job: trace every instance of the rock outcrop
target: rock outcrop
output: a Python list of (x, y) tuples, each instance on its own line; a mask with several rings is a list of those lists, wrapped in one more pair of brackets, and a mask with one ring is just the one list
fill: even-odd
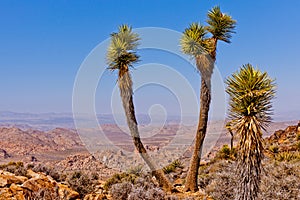
[(49, 176), (42, 173), (36, 173), (31, 170), (27, 170), (27, 177), (21, 176), (17, 176), (9, 172), (4, 171), (0, 170), (0, 200), (17, 199), (15, 200), (36, 199), (41, 199), (48, 200), (59, 199), (74, 200), (79, 198), (79, 194), (75, 191), (71, 189), (66, 185), (58, 183)]
[(120, 171), (113, 169), (109, 168), (105, 165), (103, 164), (91, 154), (74, 154), (76, 155), (71, 155), (64, 159), (64, 160), (57, 162), (54, 164), (55, 168), (61, 171), (65, 172), (80, 171), (84, 172), (88, 174), (93, 173), (97, 173), (100, 180), (105, 180), (107, 179), (115, 173), (121, 172)]
[(288, 151), (296, 151), (300, 150), (300, 122), (297, 124), (299, 125), (289, 126), (284, 130), (279, 130), (277, 131), (269, 137), (265, 139), (267, 149), (268, 148), (271, 146), (273, 146), (277, 147), (279, 152)]

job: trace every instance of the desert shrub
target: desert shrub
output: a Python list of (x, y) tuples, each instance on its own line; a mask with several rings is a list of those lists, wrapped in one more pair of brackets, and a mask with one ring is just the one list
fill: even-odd
[[(118, 199), (123, 200), (121, 199), (136, 200), (144, 199), (147, 200), (162, 200), (166, 199), (166, 195), (165, 192), (154, 183), (150, 175), (145, 174), (145, 175), (136, 178), (134, 182), (134, 183), (126, 181), (121, 182), (113, 184), (109, 188), (112, 195), (113, 199)], [(119, 175), (115, 175), (113, 176), (118, 176), (117, 179), (122, 181), (122, 178), (120, 178), (120, 173)]]
[(160, 189), (161, 188), (154, 187), (146, 189), (143, 187), (133, 187), (131, 191), (128, 196), (128, 200), (138, 200), (142, 199), (149, 200), (165, 200), (165, 192)]
[(165, 199), (165, 195), (166, 195), (164, 191), (162, 189), (155, 187), (151, 188), (149, 188), (146, 192), (146, 199), (153, 200), (163, 200)]
[(291, 161), (299, 161), (300, 159), (300, 153), (298, 152), (281, 152), (279, 153), (275, 156), (275, 160), (283, 162), (282, 161), (290, 162)]
[(175, 167), (171, 165), (166, 165), (168, 166), (163, 167), (163, 171), (166, 175), (167, 174), (174, 172), (176, 168)]
[(272, 153), (277, 154), (279, 151), (279, 147), (276, 145), (271, 145), (269, 148), (269, 149)]
[(208, 194), (214, 198), (212, 199), (220, 200), (218, 199), (226, 200), (230, 200), (234, 199), (236, 184), (237, 186), (237, 176), (235, 172), (236, 170), (236, 163), (234, 162), (226, 162), (222, 161), (218, 163), (213, 164), (216, 166), (211, 166), (211, 168), (215, 168), (216, 169), (211, 169), (212, 173), (213, 174), (208, 174), (207, 180), (208, 179), (210, 179), (208, 184), (205, 189)]
[(297, 145), (296, 143), (298, 151), (300, 151), (300, 141), (298, 143), (297, 141)]
[(91, 175), (91, 179), (94, 180), (98, 180), (99, 178), (99, 177), (98, 173), (94, 172), (92, 172)]
[(163, 168), (164, 173), (167, 174), (174, 172), (177, 168), (183, 168), (183, 165), (181, 161), (180, 160), (176, 160), (174, 161), (168, 165), (164, 167)]
[(46, 174), (47, 175), (51, 176), (54, 180), (59, 181), (60, 181), (64, 180), (61, 175), (55, 168), (46, 166), (47, 165), (38, 164), (31, 168), (34, 172), (41, 172)]
[(92, 192), (95, 188), (96, 182), (92, 177), (87, 174), (84, 174), (84, 173), (80, 171), (77, 171), (70, 174), (69, 175), (66, 179), (68, 186), (79, 193), (80, 197), (84, 197), (87, 194)]
[(223, 145), (221, 149), (217, 152), (216, 158), (219, 159), (227, 159), (225, 160), (229, 159), (233, 160), (237, 157), (237, 153), (235, 148), (231, 149), (230, 148), (226, 143), (225, 145)]
[(258, 200), (272, 200), (295, 199), (300, 199), (300, 162), (290, 163), (292, 162), (270, 162), (265, 165), (265, 170), (266, 174), (262, 178), (261, 187), (260, 185), (261, 190)]
[(122, 183), (119, 183), (112, 185), (111, 189), (110, 192), (111, 190), (111, 194), (113, 198), (114, 199), (123, 200), (127, 200), (128, 196), (131, 191), (133, 186), (132, 183), (126, 182)]
[(128, 200), (137, 200), (146, 199), (146, 195), (145, 190), (143, 187), (136, 187), (138, 188), (133, 188), (129, 195), (128, 196)]
[(140, 187), (136, 188), (133, 188), (129, 195), (128, 196), (128, 200), (135, 200), (146, 199), (146, 196), (144, 188)]
[(138, 176), (134, 174), (131, 174), (123, 172), (124, 173), (117, 173), (115, 174), (105, 182), (104, 187), (105, 190), (109, 190), (111, 187), (113, 185), (118, 183), (127, 182), (134, 184)]
[(34, 200), (60, 200), (60, 199), (58, 191), (58, 187), (57, 187), (53, 190), (52, 190), (49, 188), (41, 188), (37, 191), (36, 192), (32, 192), (29, 198), (29, 199)]
[(143, 166), (142, 165), (138, 165), (138, 166), (130, 168), (128, 171), (128, 174), (132, 174), (138, 176), (142, 175), (143, 173)]
[(296, 137), (297, 141), (300, 141), (300, 133), (298, 133)]
[(6, 171), (7, 171), (14, 174), (18, 176), (26, 176), (27, 174), (27, 170), (24, 166), (23, 162), (9, 162), (8, 164), (0, 165), (0, 169)]
[[(272, 200), (295, 199), (299, 199), (300, 189), (300, 162), (283, 162), (273, 161), (269, 159), (265, 159), (263, 165), (264, 168), (260, 186), (260, 190), (258, 200)], [(206, 186), (205, 190), (207, 194), (213, 197), (213, 199), (220, 200), (231, 200), (235, 198), (236, 191), (235, 188), (239, 180), (238, 179), (235, 172), (236, 170), (236, 166), (235, 162), (222, 162), (216, 163), (208, 167), (210, 179), (210, 183)], [(217, 168), (217, 170), (212, 170), (212, 168)], [(216, 167), (213, 165), (219, 165)]]
[(31, 163), (30, 163), (26, 165), (26, 168), (29, 169), (33, 169), (35, 165)]
[(151, 176), (147, 175), (143, 175), (145, 176), (139, 177), (135, 180), (134, 186), (135, 184), (135, 187), (142, 187), (146, 190), (150, 189), (151, 188), (157, 187), (151, 178)]
[(176, 168), (184, 168), (184, 167), (183, 163), (179, 160), (176, 160), (172, 162), (171, 165), (172, 165)]

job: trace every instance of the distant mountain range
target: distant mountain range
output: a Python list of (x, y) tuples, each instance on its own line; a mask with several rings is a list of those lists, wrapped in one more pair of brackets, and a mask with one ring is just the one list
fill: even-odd
[[(52, 113), (54, 112), (46, 113), (22, 113), (7, 111), (0, 111), (0, 126), (13, 126), (25, 129), (33, 128), (34, 129), (45, 131), (51, 130), (58, 127), (65, 128), (75, 128), (73, 113)], [(138, 114), (137, 117), (138, 123), (142, 125), (153, 124), (169, 123), (174, 124), (181, 122), (181, 116), (167, 116), (166, 118), (157, 116), (153, 117), (155, 119), (151, 119), (149, 115), (145, 114)], [(97, 117), (98, 122), (100, 125), (105, 124), (111, 124), (126, 125), (126, 121), (124, 116), (122, 115), (102, 114), (98, 114)], [(296, 121), (300, 120), (300, 112), (293, 111), (291, 112), (282, 113), (274, 115), (274, 122), (285, 122)], [(185, 122), (188, 125), (193, 125), (197, 124), (198, 120), (197, 116), (190, 116), (185, 118)], [(79, 120), (88, 121), (92, 116), (82, 115)]]
[[(32, 128), (45, 131), (53, 129), (57, 127), (68, 128), (75, 128), (73, 113), (20, 113), (8, 111), (0, 111), (0, 126), (13, 126), (25, 129)], [(149, 115), (144, 114), (140, 114), (136, 116), (139, 124), (150, 124), (148, 123), (160, 124), (162, 120), (167, 122), (165, 123), (176, 123), (180, 122), (181, 118), (180, 116), (167, 116), (167, 118), (157, 116), (152, 122)], [(120, 115), (104, 114), (98, 114), (97, 119), (99, 124), (118, 124), (125, 125), (126, 121), (124, 116)], [(83, 114), (78, 116), (76, 120), (80, 120), (87, 121), (94, 117)], [(197, 117), (186, 117), (190, 123), (197, 122)]]

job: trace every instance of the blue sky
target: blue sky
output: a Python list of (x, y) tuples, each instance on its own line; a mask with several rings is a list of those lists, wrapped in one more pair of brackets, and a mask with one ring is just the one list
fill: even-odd
[[(158, 27), (167, 28), (181, 32), (192, 22), (205, 22), (207, 10), (216, 5), (220, 5), (223, 11), (233, 16), (238, 22), (235, 34), (230, 45), (222, 43), (218, 45), (217, 65), (223, 79), (235, 71), (243, 64), (250, 63), (269, 73), (271, 77), (275, 77), (278, 87), (277, 97), (274, 103), (276, 113), (295, 111), (300, 111), (300, 92), (299, 87), (300, 63), (299, 48), (300, 17), (299, 13), (300, 5), (300, 0), (281, 1), (277, 0), (251, 1), (235, 1), (195, 0), (189, 1), (159, 0), (151, 1), (141, 0), (79, 1), (75, 0), (69, 1), (32, 1), (0, 0), (0, 89), (1, 93), (0, 110), (7, 110), (21, 112), (72, 112), (72, 91), (76, 74), (82, 62), (92, 49), (108, 37), (111, 32), (115, 31), (118, 25), (125, 23), (131, 24), (134, 28), (147, 27)], [(198, 90), (199, 77), (195, 75), (190, 78), (194, 88)], [(137, 94), (137, 105), (142, 106), (143, 94)], [(151, 88), (150, 92), (154, 97), (157, 91)], [(148, 108), (140, 108), (141, 113)], [(152, 56), (152, 63), (156, 56)], [(103, 112), (109, 112), (105, 108)], [(115, 76), (111, 80), (115, 81)], [(108, 105), (108, 101), (103, 104)]]

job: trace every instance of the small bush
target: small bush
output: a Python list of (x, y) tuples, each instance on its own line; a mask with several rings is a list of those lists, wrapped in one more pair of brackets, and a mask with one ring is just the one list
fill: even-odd
[(167, 174), (174, 172), (176, 168), (175, 167), (171, 165), (166, 165), (168, 166), (163, 167), (163, 171), (166, 175)]
[(154, 187), (146, 191), (146, 199), (153, 200), (164, 200), (165, 198), (165, 193), (162, 189)]
[(138, 165), (140, 166), (133, 167), (128, 170), (128, 174), (132, 174), (138, 176), (142, 175), (143, 173), (143, 166), (142, 165)]
[(237, 157), (237, 153), (234, 147), (232, 150), (231, 150), (228, 145), (223, 145), (223, 147), (218, 151), (220, 152), (218, 152), (216, 157), (219, 159), (227, 159), (225, 160), (229, 159), (233, 160)]
[(95, 189), (96, 181), (90, 176), (80, 171), (76, 171), (69, 175), (66, 180), (69, 187), (78, 192), (81, 198), (82, 197), (83, 197), (89, 193), (90, 193)]
[(296, 161), (300, 160), (300, 153), (298, 152), (281, 152), (279, 153), (275, 156), (275, 160), (282, 162), (283, 161), (289, 162), (292, 161)]
[(300, 141), (300, 133), (298, 133), (296, 137), (297, 141)]
[(123, 182), (125, 183), (120, 183), (112, 185), (111, 190), (111, 192), (113, 199), (123, 200), (127, 200), (128, 196), (129, 195), (131, 191), (133, 186), (132, 184), (128, 182)]
[(6, 171), (7, 171), (14, 174), (18, 176), (26, 176), (27, 174), (27, 170), (24, 166), (23, 162), (9, 162), (8, 164), (0, 165), (0, 169)]
[(299, 152), (300, 150), (300, 140), (297, 144), (297, 148)]
[(271, 145), (269, 148), (269, 149), (272, 153), (277, 154), (279, 151), (279, 147), (276, 145)]
[[(142, 199), (151, 200), (165, 200), (166, 196), (165, 192), (155, 185), (150, 175), (146, 175), (139, 177), (135, 179), (134, 183), (123, 180), (126, 175), (125, 173), (122, 174), (115, 174), (114, 180), (118, 179), (120, 181), (124, 181), (120, 183), (112, 184), (110, 187), (110, 191), (112, 195), (113, 199), (127, 200), (138, 200)], [(121, 177), (124, 176), (123, 178)], [(176, 200), (178, 199), (173, 199)]]
[(125, 182), (129, 182), (133, 184), (134, 184), (138, 176), (136, 176), (136, 175), (123, 172), (124, 173), (117, 173), (115, 174), (105, 182), (104, 187), (105, 190), (109, 190), (110, 189), (112, 185), (119, 183)]
[(176, 168), (184, 168), (184, 167), (183, 163), (179, 160), (176, 160), (172, 162), (171, 165), (172, 165)]
[(137, 200), (146, 199), (146, 195), (145, 191), (143, 187), (136, 187), (138, 188), (133, 188), (129, 195), (128, 196), (128, 200)]
[(262, 177), (262, 181), (260, 187), (261, 191), (259, 194), (258, 200), (280, 200), (287, 199), (285, 200), (299, 199), (300, 189), (300, 162), (272, 162), (274, 163), (269, 163), (265, 165), (265, 170), (267, 174)]
[(34, 172), (41, 172), (46, 174), (47, 175), (51, 176), (54, 180), (59, 181), (63, 181), (62, 177), (58, 171), (53, 168), (40, 164), (37, 165), (31, 168)]
[(174, 161), (168, 165), (163, 168), (164, 173), (167, 174), (174, 172), (177, 168), (183, 168), (183, 165), (181, 161), (180, 160), (176, 160)]

